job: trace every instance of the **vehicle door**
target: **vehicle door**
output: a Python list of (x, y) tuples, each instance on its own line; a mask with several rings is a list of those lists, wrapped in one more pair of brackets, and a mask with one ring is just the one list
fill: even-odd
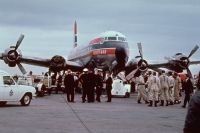
[(12, 77), (10, 76), (3, 76), (3, 81), (4, 87), (3, 92), (4, 96), (3, 94), (3, 99), (6, 101), (16, 101), (19, 94), (17, 93), (19, 93), (18, 89), (18, 85), (16, 85), (16, 84)]

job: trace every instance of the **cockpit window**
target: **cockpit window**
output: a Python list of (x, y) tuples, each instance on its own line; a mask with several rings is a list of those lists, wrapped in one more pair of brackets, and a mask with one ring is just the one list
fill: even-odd
[(126, 41), (124, 37), (118, 37), (118, 40), (121, 41)]
[(117, 38), (115, 37), (108, 37), (108, 40), (117, 40)]

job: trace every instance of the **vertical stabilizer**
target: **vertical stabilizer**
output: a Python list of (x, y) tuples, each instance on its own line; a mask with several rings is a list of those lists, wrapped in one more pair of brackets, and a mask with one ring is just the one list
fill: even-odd
[(74, 27), (74, 48), (77, 47), (77, 24), (75, 20)]

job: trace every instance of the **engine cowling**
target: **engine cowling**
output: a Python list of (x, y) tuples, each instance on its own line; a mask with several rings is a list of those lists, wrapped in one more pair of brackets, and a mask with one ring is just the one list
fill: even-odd
[(181, 68), (185, 69), (189, 67), (189, 63), (190, 61), (188, 57), (184, 57), (184, 56), (179, 59), (179, 64)]
[(54, 56), (53, 56), (50, 62), (50, 68), (49, 66), (50, 71), (57, 72), (59, 72), (63, 70), (65, 66), (66, 62), (64, 58), (62, 56), (56, 55)]
[(140, 61), (139, 59), (138, 65), (138, 69), (143, 72), (147, 70), (148, 68), (148, 64), (146, 60), (142, 59)]
[(15, 50), (15, 48), (11, 47), (7, 49), (6, 49), (4, 53), (3, 54), (3, 59), (6, 64), (8, 64), (9, 67), (15, 67), (16, 65), (16, 64), (20, 63), (20, 62), (22, 55), (20, 50)]

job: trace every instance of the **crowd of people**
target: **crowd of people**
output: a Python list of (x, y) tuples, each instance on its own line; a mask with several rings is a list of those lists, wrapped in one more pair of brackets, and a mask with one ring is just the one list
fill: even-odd
[(64, 79), (64, 92), (66, 92), (67, 96), (67, 101), (70, 102), (75, 102), (74, 98), (75, 88), (79, 87), (81, 88), (82, 98), (82, 102), (85, 103), (86, 101), (90, 103), (93, 102), (98, 101), (96, 102), (101, 102), (101, 97), (103, 89), (103, 83), (107, 84), (106, 85), (106, 90), (108, 99), (107, 102), (111, 102), (112, 79), (110, 73), (105, 74), (107, 75), (105, 79), (103, 78), (103, 74), (102, 70), (99, 69), (89, 70), (86, 68), (84, 68), (82, 73), (75, 75), (69, 68), (64, 75), (63, 75), (59, 73), (58, 75), (54, 74), (51, 78), (52, 80), (52, 84), (54, 85), (56, 84), (57, 86), (55, 91), (56, 91), (57, 94), (59, 90), (61, 90), (62, 79)]
[(138, 93), (138, 96), (137, 101), (140, 105), (142, 99), (144, 100), (146, 104), (150, 104), (148, 106), (152, 107), (154, 105), (156, 108), (159, 101), (160, 102), (160, 106), (166, 106), (176, 104), (180, 104), (181, 102), (180, 98), (181, 94), (181, 90), (182, 92), (184, 89), (185, 95), (184, 101), (182, 107), (185, 108), (187, 103), (189, 102), (191, 94), (192, 94), (194, 88), (191, 80), (188, 74), (186, 74), (186, 79), (184, 80), (182, 80), (176, 72), (171, 72), (170, 70), (167, 74), (164, 70), (160, 73), (149, 71), (146, 73), (141, 73), (141, 75), (140, 76), (136, 78), (136, 85)]

